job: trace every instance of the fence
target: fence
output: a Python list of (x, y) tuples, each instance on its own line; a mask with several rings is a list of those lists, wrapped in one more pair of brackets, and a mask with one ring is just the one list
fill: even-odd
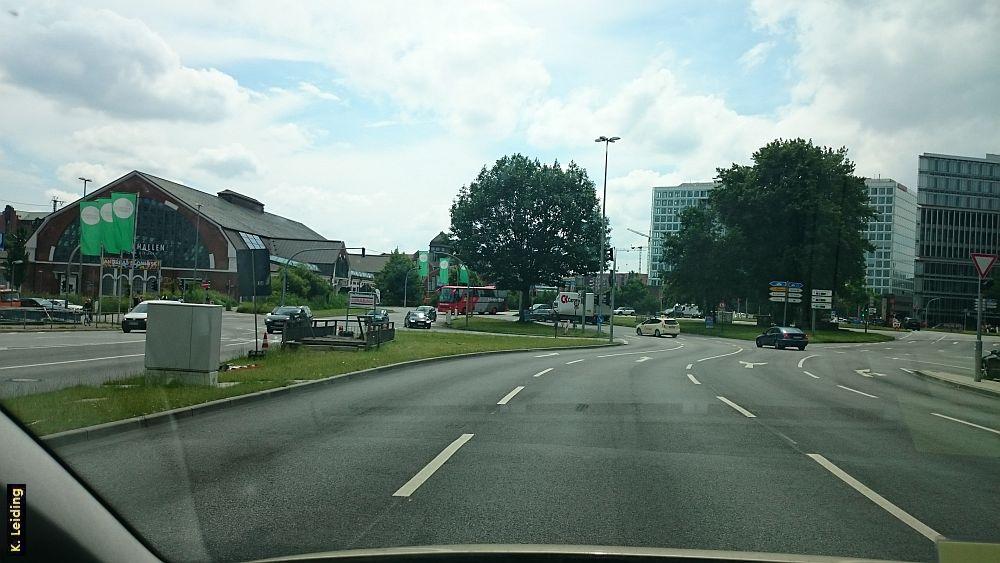
[(395, 336), (394, 322), (388, 321), (380, 323), (373, 322), (371, 316), (356, 316), (354, 321), (339, 319), (324, 319), (290, 318), (285, 324), (282, 330), (282, 344), (302, 345), (342, 346), (364, 348), (380, 347), (381, 343), (394, 340)]
[(0, 324), (9, 325), (20, 325), (24, 326), (31, 325), (37, 326), (46, 325), (50, 326), (72, 324), (81, 324), (83, 320), (82, 311), (76, 310), (55, 310), (38, 307), (10, 307), (8, 308), (0, 308)]

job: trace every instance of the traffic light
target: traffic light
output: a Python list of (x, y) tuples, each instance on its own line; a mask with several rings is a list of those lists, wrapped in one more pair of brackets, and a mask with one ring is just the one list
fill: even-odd
[(606, 250), (605, 260), (609, 262), (613, 262), (614, 260), (614, 249), (611, 247), (607, 247)]

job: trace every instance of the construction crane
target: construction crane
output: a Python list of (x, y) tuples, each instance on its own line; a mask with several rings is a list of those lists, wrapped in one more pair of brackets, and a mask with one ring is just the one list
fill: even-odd
[[(639, 271), (641, 274), (642, 262), (642, 253), (644, 249), (648, 249), (648, 246), (635, 245), (635, 246), (630, 247), (634, 250), (639, 250)], [(629, 231), (644, 237), (649, 241), (651, 237), (649, 235), (630, 228), (625, 229)]]

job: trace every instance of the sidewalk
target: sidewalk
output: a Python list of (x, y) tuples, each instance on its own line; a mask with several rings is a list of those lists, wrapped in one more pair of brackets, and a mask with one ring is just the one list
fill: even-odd
[(976, 383), (970, 376), (959, 375), (946, 372), (934, 371), (916, 370), (912, 372), (922, 378), (937, 381), (949, 385), (966, 389), (982, 394), (996, 397), (1000, 397), (1000, 381), (990, 380), (984, 380)]

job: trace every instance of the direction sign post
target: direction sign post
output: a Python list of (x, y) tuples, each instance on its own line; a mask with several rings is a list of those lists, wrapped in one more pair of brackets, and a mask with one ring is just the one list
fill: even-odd
[(983, 308), (982, 299), (982, 284), (997, 261), (997, 255), (982, 253), (971, 253), (971, 258), (979, 276), (977, 283), (977, 319), (976, 338), (974, 360), (974, 381), (979, 382), (982, 380), (982, 313)]
[(789, 302), (794, 303), (802, 303), (802, 291), (803, 285), (801, 282), (781, 281), (769, 281), (770, 302), (784, 302), (782, 326), (787, 325), (787, 306)]
[(816, 309), (832, 309), (832, 290), (818, 289), (812, 289), (810, 303), (811, 303), (812, 325), (812, 330), (815, 334), (816, 326)]

